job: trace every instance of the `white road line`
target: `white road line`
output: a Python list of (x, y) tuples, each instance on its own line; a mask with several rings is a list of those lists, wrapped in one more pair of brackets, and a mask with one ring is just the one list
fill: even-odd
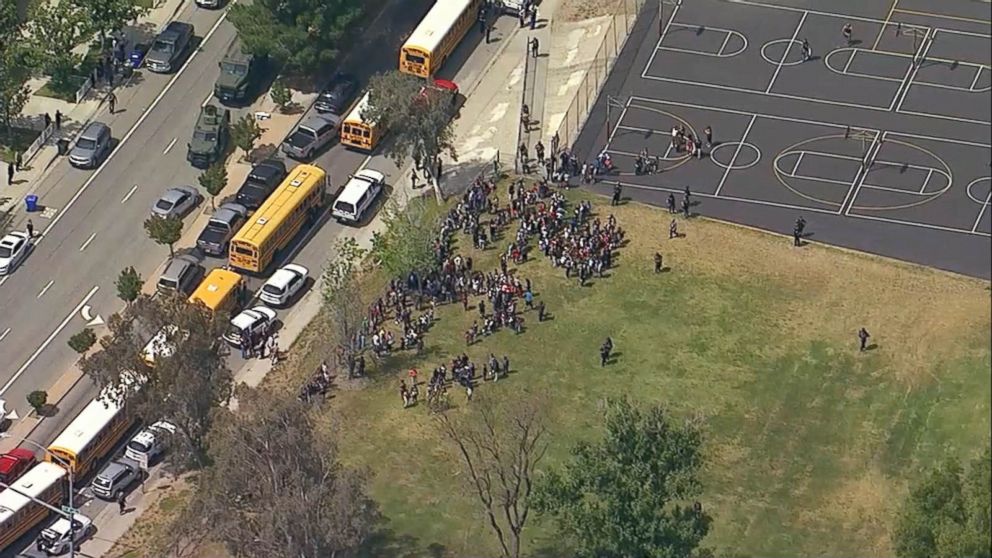
[(174, 137), (167, 146), (163, 152), (163, 155), (167, 154), (175, 144), (177, 142), (177, 138)]
[(138, 185), (136, 184), (132, 186), (132, 187), (124, 197), (122, 198), (120, 203), (123, 204), (127, 202), (136, 191), (138, 187)]
[(933, 173), (933, 168), (929, 169), (925, 179), (919, 191), (919, 194), (925, 194), (925, 191), (928, 184), (931, 178)]
[(800, 165), (802, 159), (805, 153), (804, 151), (800, 151), (797, 157), (797, 159), (791, 173), (791, 176), (796, 176), (796, 174)]
[[(979, 233), (977, 230), (981, 220), (985, 212), (988, 208), (992, 199), (992, 191), (986, 196), (985, 204), (983, 204), (979, 214), (978, 215), (971, 230), (974, 233), (985, 234), (983, 233)], [(0, 336), (0, 340), (2, 340), (2, 336)]]
[[(93, 173), (41, 233), (35, 243), (39, 243), (57, 224), (79, 198), (98, 177), (103, 170), (119, 151), (122, 145), (131, 137), (189, 66), (192, 61), (201, 51), (203, 46), (216, 31), (226, 18), (228, 12), (226, 10), (218, 19), (202, 40), (199, 48), (193, 51), (182, 66), (124, 136), (106, 159)], [(228, 6), (234, 5), (238, 0), (232, 0)]]
[(681, 1), (675, 5), (675, 6), (657, 41), (655, 48), (648, 60), (642, 73), (642, 78), (646, 77), (649, 70), (660, 48), (669, 28), (672, 24), (681, 6)]
[(0, 341), (3, 341), (6, 337), (11, 331), (11, 327), (7, 327), (1, 334), (0, 332)]
[(44, 296), (53, 284), (55, 280), (50, 280), (37, 295), (36, 298), (40, 299), (43, 295)]
[(748, 125), (743, 134), (731, 159), (728, 164), (718, 185), (713, 195), (714, 197), (718, 197), (727, 177), (732, 170), (735, 162), (758, 115), (753, 114)]
[(97, 233), (92, 233), (86, 241), (80, 246), (79, 250), (80, 252), (84, 251), (93, 240), (95, 238), (96, 234)]
[(779, 74), (783, 64), (787, 58), (794, 42), (800, 31), (807, 16), (807, 12), (803, 12), (802, 16), (781, 58), (765, 91), (766, 94), (770, 93)]
[(17, 380), (24, 372), (64, 329), (80, 310), (93, 296), (99, 290), (99, 286), (94, 286), (78, 305), (71, 311), (61, 323), (35, 351), (20, 367), (0, 390), (1, 397)]
[(205, 106), (209, 103), (213, 96), (213, 92), (211, 91), (206, 97), (201, 104), (201, 108)]

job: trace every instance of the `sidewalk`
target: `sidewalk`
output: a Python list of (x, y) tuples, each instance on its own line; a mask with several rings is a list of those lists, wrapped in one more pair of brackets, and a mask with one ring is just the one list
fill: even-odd
[[(62, 129), (54, 131), (35, 154), (23, 161), (22, 170), (16, 173), (14, 183), (9, 186), (4, 184), (1, 198), (10, 198), (0, 204), (0, 212), (19, 204), (23, 207), (24, 197), (38, 187), (58, 159), (57, 140), (62, 139), (73, 139), (101, 110), (110, 87), (104, 83), (90, 90), (79, 104), (36, 94), (35, 92), (49, 81), (47, 77), (30, 79), (27, 85), (33, 93), (18, 118), (21, 125), (44, 131), (46, 114), (54, 124), (56, 113), (62, 114)], [(156, 0), (156, 5), (146, 16), (127, 26), (123, 31), (129, 45), (148, 41), (159, 28), (175, 17), (188, 0)], [(83, 56), (89, 47), (89, 41), (75, 50)], [(128, 81), (114, 88), (120, 93)]]

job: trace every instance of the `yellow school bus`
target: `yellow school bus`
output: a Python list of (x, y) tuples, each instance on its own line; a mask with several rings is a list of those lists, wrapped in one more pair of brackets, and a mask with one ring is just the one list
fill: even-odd
[(323, 204), (323, 197), (326, 186), (326, 175), (322, 169), (313, 165), (300, 165), (295, 167), (238, 232), (230, 242), (229, 257), (230, 266), (253, 273), (261, 273), (269, 266), (277, 253), (288, 245), (306, 223), (315, 220)]
[(128, 413), (115, 386), (108, 386), (98, 396), (89, 403), (49, 446), (46, 461), (67, 465), (78, 479), (85, 476), (99, 460), (108, 454), (135, 423), (137, 419)]
[(482, 0), (438, 0), (433, 6), (401, 48), (399, 59), (399, 71), (425, 78), (434, 75), (477, 20)]
[(201, 303), (214, 312), (229, 311), (237, 307), (239, 290), (243, 287), (243, 276), (233, 271), (222, 268), (215, 268), (208, 274), (189, 298), (190, 303)]
[(370, 92), (369, 90), (355, 105), (342, 122), (340, 137), (340, 143), (347, 146), (370, 152), (374, 149), (383, 134), (382, 128), (375, 123), (362, 118), (362, 114), (367, 108), (369, 104)]
[(52, 463), (41, 462), (29, 470), (9, 487), (0, 491), (0, 550), (6, 550), (8, 546), (50, 516), (50, 510), (39, 502), (44, 502), (51, 506), (58, 507), (64, 500), (67, 495), (66, 479), (68, 471)]

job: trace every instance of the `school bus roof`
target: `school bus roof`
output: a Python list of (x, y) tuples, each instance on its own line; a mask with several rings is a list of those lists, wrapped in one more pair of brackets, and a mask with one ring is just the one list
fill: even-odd
[(365, 92), (365, 93), (349, 112), (347, 116), (343, 121), (343, 123), (356, 124), (364, 124), (366, 123), (365, 119), (361, 116), (363, 111), (368, 107), (371, 91), (371, 90)]
[(313, 189), (321, 184), (325, 174), (321, 168), (313, 165), (297, 165), (277, 188), (263, 203), (252, 217), (250, 221), (245, 224), (232, 239), (232, 243), (240, 241), (249, 243), (256, 246), (263, 241), (268, 230), (272, 231), (279, 230), (281, 224), (300, 203), (310, 194)]
[(89, 403), (50, 445), (49, 449), (58, 449), (76, 455), (82, 452), (98, 434), (102, 432), (106, 427), (123, 408), (119, 401), (112, 397), (104, 397), (98, 396)]
[(15, 514), (30, 503), (32, 498), (38, 498), (52, 485), (61, 481), (67, 475), (67, 471), (54, 463), (40, 462), (30, 469), (13, 484), (12, 488), (4, 489), (0, 493), (0, 525), (4, 524)]
[(233, 271), (221, 268), (216, 268), (209, 273), (190, 297), (190, 302), (195, 302), (200, 301), (209, 308), (216, 309), (226, 298), (231, 291), (239, 284), (242, 279), (241, 275)]
[(438, 47), (440, 43), (464, 11), (472, 4), (474, 0), (437, 0), (433, 6), (404, 44), (404, 47), (414, 47), (427, 52), (434, 52)]

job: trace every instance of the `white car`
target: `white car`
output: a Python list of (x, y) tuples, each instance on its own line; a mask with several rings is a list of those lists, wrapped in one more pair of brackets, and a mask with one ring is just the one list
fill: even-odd
[(308, 275), (308, 269), (298, 264), (288, 264), (277, 270), (261, 288), (259, 298), (267, 304), (278, 307), (285, 306), (305, 285)]
[(259, 306), (243, 311), (232, 319), (229, 327), (224, 336), (225, 341), (235, 346), (240, 346), (242, 335), (247, 333), (250, 339), (254, 335), (263, 335), (267, 334), (269, 329), (275, 321), (276, 315), (275, 311), (264, 306)]
[(0, 275), (5, 275), (11, 273), (16, 267), (26, 257), (30, 243), (28, 233), (17, 231), (9, 233), (0, 240)]
[[(43, 530), (36, 542), (37, 549), (50, 556), (63, 554), (69, 551), (70, 535), (70, 527), (69, 520), (65, 517), (60, 517), (51, 526)], [(71, 538), (77, 548), (80, 542), (91, 532), (92, 520), (86, 516), (78, 513), (73, 515), (72, 534)]]
[(159, 421), (147, 427), (134, 436), (127, 444), (125, 448), (125, 457), (134, 460), (146, 468), (155, 463), (165, 452), (169, 439), (176, 431), (176, 426), (166, 421)]

